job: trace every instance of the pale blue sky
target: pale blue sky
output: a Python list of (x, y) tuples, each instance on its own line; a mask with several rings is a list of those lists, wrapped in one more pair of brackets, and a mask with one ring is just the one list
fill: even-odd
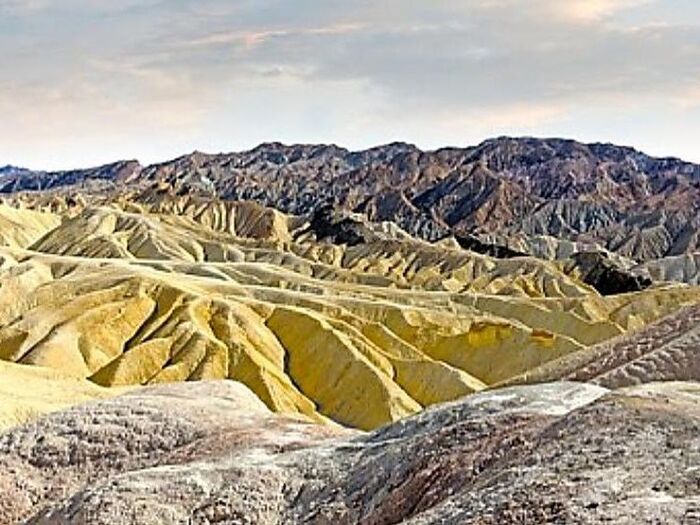
[(354, 149), (400, 139), (428, 148), (473, 144), (495, 135), (559, 136), (632, 145), (655, 155), (673, 155), (700, 162), (700, 3), (696, 0), (255, 0), (0, 0), (0, 164), (11, 163), (37, 168), (65, 168), (97, 164), (121, 158), (137, 158), (143, 162), (161, 161), (195, 149), (214, 152), (246, 149), (262, 141), (334, 142)]

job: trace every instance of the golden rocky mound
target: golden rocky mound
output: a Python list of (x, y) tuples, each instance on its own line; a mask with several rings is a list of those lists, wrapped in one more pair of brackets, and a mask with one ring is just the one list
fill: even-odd
[(60, 216), (50, 213), (39, 212), (26, 209), (16, 209), (10, 206), (0, 205), (0, 243), (5, 246), (24, 248), (30, 245), (58, 226), (61, 222)]
[(433, 244), (412, 238), (392, 225), (357, 225), (347, 218), (323, 225), (314, 217), (293, 217), (252, 203), (208, 200), (152, 193), (136, 199), (120, 196), (89, 208), (80, 197), (62, 202), (36, 197), (15, 201), (26, 209), (4, 206), (0, 215), (27, 214), (31, 228), (26, 234), (3, 222), (5, 246), (0, 250), (0, 360), (40, 366), (103, 388), (229, 378), (247, 385), (271, 410), (369, 430), (417, 412), (432, 404), (453, 400), (524, 373), (553, 360), (642, 327), (687, 305), (700, 303), (699, 288), (678, 284), (658, 284), (644, 291), (604, 297), (569, 270), (566, 261), (547, 261), (530, 257), (497, 259), (444, 243)]

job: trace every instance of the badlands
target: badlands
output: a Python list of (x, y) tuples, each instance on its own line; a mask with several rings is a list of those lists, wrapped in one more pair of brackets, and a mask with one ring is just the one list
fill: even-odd
[(94, 169), (55, 173), (0, 167), (0, 523), (602, 523), (700, 523), (700, 386), (700, 341), (699, 232), (700, 167), (674, 159), (654, 159), (628, 148), (557, 140), (495, 139), (473, 148), (425, 152), (401, 143), (353, 153), (334, 146), (263, 145), (249, 152), (214, 155), (196, 153), (154, 167), (126, 161)]

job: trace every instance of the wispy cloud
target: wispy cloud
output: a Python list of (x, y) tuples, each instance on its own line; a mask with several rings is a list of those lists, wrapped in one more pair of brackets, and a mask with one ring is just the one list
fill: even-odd
[(475, 0), (462, 3), (464, 10), (482, 9), (526, 11), (540, 15), (544, 13), (563, 21), (574, 22), (586, 22), (599, 21), (626, 10), (652, 3), (659, 0), (531, 0), (526, 4), (520, 0)]
[(355, 32), (363, 29), (367, 25), (356, 23), (339, 23), (326, 26), (294, 29), (275, 29), (244, 31), (231, 31), (208, 34), (198, 38), (184, 42), (183, 45), (187, 47), (204, 47), (231, 44), (243, 44), (246, 48), (251, 48), (275, 38), (282, 38), (296, 36), (298, 37), (320, 35), (318, 36), (331, 36)]

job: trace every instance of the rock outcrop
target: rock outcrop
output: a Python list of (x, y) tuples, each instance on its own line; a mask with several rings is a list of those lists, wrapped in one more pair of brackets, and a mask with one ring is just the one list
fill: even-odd
[(459, 246), (467, 250), (501, 259), (507, 259), (517, 257), (527, 257), (528, 253), (514, 250), (508, 247), (508, 246), (485, 242), (473, 235), (458, 235), (455, 238)]
[(61, 412), (0, 435), (0, 520), (6, 524), (25, 519), (34, 524), (90, 523), (96, 525), (183, 523), (422, 523), (692, 523), (700, 514), (697, 467), (700, 456), (700, 391), (696, 385), (681, 383), (654, 384), (611, 392), (601, 387), (565, 383), (520, 387), (478, 394), (425, 412), (369, 434), (357, 434), (271, 414), (250, 393), (235, 383), (191, 383), (146, 388), (125, 396)]
[(570, 264), (566, 268), (566, 272), (576, 272), (583, 282), (590, 285), (603, 295), (612, 295), (633, 292), (638, 292), (648, 288), (653, 284), (649, 276), (627, 270), (611, 259), (603, 252), (579, 252), (572, 255)]
[(353, 214), (329, 204), (321, 206), (310, 215), (307, 227), (295, 233), (295, 238), (300, 239), (310, 237), (317, 241), (325, 242), (338, 245), (355, 246), (383, 240), (403, 240), (410, 239), (410, 236), (391, 223), (380, 224), (372, 223), (360, 214)]

